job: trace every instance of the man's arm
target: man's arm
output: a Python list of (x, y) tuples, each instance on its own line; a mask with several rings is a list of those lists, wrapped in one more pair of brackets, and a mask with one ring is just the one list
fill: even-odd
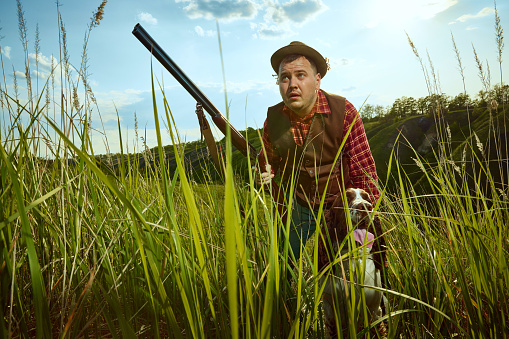
[(261, 173), (262, 179), (266, 183), (270, 182), (270, 178), (271, 180), (277, 172), (279, 168), (279, 164), (281, 159), (274, 149), (271, 141), (268, 134), (267, 119), (264, 124), (262, 136), (262, 148), (258, 156), (258, 165), (261, 171), (266, 171)]
[(347, 131), (353, 123), (352, 129), (346, 140), (345, 149), (349, 163), (350, 174), (350, 178), (354, 187), (361, 188), (370, 193), (377, 201), (380, 195), (377, 187), (378, 181), (375, 164), (369, 145), (362, 121), (355, 107), (347, 100), (345, 110), (345, 118), (344, 131)]

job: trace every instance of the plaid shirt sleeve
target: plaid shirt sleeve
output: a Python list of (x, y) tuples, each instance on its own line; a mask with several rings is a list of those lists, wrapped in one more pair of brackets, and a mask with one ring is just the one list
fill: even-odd
[(369, 145), (362, 121), (355, 107), (346, 99), (344, 131), (346, 134), (353, 122), (353, 126), (349, 134), (345, 143), (345, 152), (348, 161), (350, 172), (350, 178), (354, 187), (363, 189), (372, 194), (376, 201), (379, 197), (379, 192), (377, 186), (378, 181), (375, 164)]

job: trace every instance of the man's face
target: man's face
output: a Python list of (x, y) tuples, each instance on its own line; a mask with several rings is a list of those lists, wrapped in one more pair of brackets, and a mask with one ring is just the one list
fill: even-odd
[(300, 117), (303, 117), (310, 113), (316, 101), (317, 95), (317, 91), (319, 90), (321, 77), (312, 67), (309, 61), (305, 57), (301, 57), (289, 63), (283, 63), (280, 65), (278, 82), (279, 82), (280, 93), (285, 104), (289, 108)]

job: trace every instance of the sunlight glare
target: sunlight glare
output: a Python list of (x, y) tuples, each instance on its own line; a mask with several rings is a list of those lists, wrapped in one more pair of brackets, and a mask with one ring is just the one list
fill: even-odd
[(385, 1), (371, 1), (371, 5), (367, 7), (371, 9), (368, 14), (369, 21), (366, 26), (369, 28), (373, 28), (380, 25), (389, 26), (393, 26), (399, 28), (403, 28), (411, 24), (417, 20), (425, 20), (430, 19), (439, 13), (458, 3), (458, 0), (389, 0)]

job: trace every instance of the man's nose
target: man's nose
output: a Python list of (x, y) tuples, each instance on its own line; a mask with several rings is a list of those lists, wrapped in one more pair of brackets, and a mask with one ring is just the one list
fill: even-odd
[(297, 82), (295, 78), (294, 77), (290, 77), (292, 78), (289, 78), (289, 88), (297, 88)]

